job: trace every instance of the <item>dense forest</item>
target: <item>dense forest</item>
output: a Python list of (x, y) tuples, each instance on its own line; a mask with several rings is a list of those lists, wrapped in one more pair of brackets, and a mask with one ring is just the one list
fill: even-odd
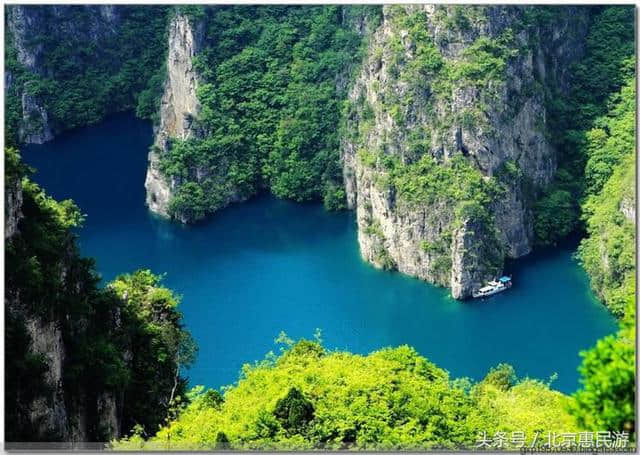
[[(349, 133), (357, 138), (372, 127), (373, 111), (363, 102), (357, 105), (346, 99), (373, 32), (381, 22), (380, 7), (193, 7), (137, 6), (122, 8), (113, 29), (94, 41), (91, 14), (85, 7), (71, 7), (59, 30), (77, 29), (77, 41), (62, 41), (57, 31), (43, 29), (22, 46), (41, 45), (37, 70), (22, 65), (12, 32), (5, 35), (5, 68), (11, 75), (5, 103), (5, 195), (5, 219), (17, 219), (16, 231), (5, 243), (6, 441), (63, 440), (78, 434), (96, 442), (127, 435), (112, 445), (118, 449), (456, 449), (476, 447), (479, 433), (509, 436), (498, 449), (517, 449), (525, 445), (545, 446), (547, 432), (625, 432), (635, 444), (635, 145), (636, 99), (634, 8), (590, 7), (584, 54), (571, 68), (570, 91), (541, 87), (558, 163), (552, 181), (538, 192), (532, 212), (535, 247), (553, 246), (572, 233), (583, 236), (576, 256), (589, 275), (594, 292), (619, 320), (619, 330), (582, 354), (581, 389), (571, 396), (553, 390), (553, 379), (516, 378), (512, 366), (499, 364), (479, 382), (453, 377), (408, 346), (382, 349), (364, 356), (324, 348), (320, 339), (293, 341), (281, 334), (281, 353), (244, 367), (236, 384), (220, 390), (189, 389), (182, 368), (192, 363), (197, 349), (182, 322), (178, 297), (149, 270), (135, 271), (102, 285), (93, 260), (80, 256), (75, 237), (84, 217), (72, 201), (55, 201), (28, 177), (32, 170), (21, 163), (18, 148), (26, 135), (41, 132), (43, 118), (24, 116), (25, 95), (46, 110), (53, 133), (98, 122), (115, 111), (131, 110), (157, 123), (166, 75), (166, 39), (168, 22), (177, 14), (203, 25), (203, 47), (192, 62), (200, 77), (196, 95), (202, 109), (192, 121), (193, 137), (173, 140), (159, 162), (165, 176), (180, 182), (169, 207), (195, 221), (222, 207), (226, 194), (237, 191), (246, 198), (264, 191), (295, 201), (321, 200), (330, 211), (348, 207), (339, 144)], [(441, 196), (461, 203), (460, 219), (474, 215), (494, 227), (485, 206), (506, 190), (509, 180), (524, 178), (515, 164), (507, 161), (494, 178), (485, 178), (462, 153), (443, 165), (427, 152), (428, 135), (406, 137), (419, 160), (410, 161), (364, 147), (356, 153), (360, 162), (388, 170), (383, 182), (411, 203)], [(408, 64), (401, 80), (414, 96), (446, 97), (453, 83), (492, 88), (504, 80), (507, 63), (520, 51), (510, 31), (493, 40), (480, 37), (457, 66), (446, 63), (424, 31), (420, 16), (397, 16), (416, 45), (417, 58), (406, 64), (398, 42), (395, 65)], [(553, 7), (531, 7), (522, 16), (522, 29), (551, 26), (562, 18)], [(461, 7), (441, 20), (454, 30), (465, 30), (481, 17), (474, 8)], [(393, 121), (403, 123), (411, 101), (387, 94), (381, 105)], [(483, 121), (483, 110), (459, 113), (455, 120), (469, 125)], [(58, 343), (59, 350), (47, 353), (35, 337), (46, 332)], [(426, 252), (446, 250), (442, 243), (423, 240), (419, 246)], [(349, 131), (346, 120), (358, 118), (360, 131)], [(54, 409), (69, 417), (49, 423)], [(381, 235), (381, 225), (371, 222), (369, 234)], [(104, 417), (111, 402), (117, 424)], [(450, 258), (440, 264), (445, 275), (452, 267)], [(71, 416), (83, 416), (82, 429)]]

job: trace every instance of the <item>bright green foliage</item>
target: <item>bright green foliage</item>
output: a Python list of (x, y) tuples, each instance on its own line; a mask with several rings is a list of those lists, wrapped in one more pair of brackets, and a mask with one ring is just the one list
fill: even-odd
[[(191, 184), (187, 194), (178, 194), (171, 204), (172, 213), (190, 220), (196, 220), (226, 204), (229, 200), (250, 197), (266, 186), (278, 197), (302, 201), (324, 198), (331, 209), (340, 208), (341, 194), (334, 188), (341, 185), (341, 172), (338, 162), (338, 129), (341, 101), (347, 91), (336, 89), (336, 77), (347, 78), (351, 67), (356, 63), (361, 38), (343, 21), (350, 16), (341, 6), (314, 7), (270, 6), (257, 8), (237, 7), (206, 8), (200, 19), (206, 23), (206, 48), (195, 58), (195, 67), (203, 79), (197, 93), (202, 108), (196, 127), (203, 131), (201, 138), (172, 142), (169, 153), (163, 155), (162, 164), (165, 174)], [(206, 170), (206, 176), (198, 176), (195, 169)]]
[(635, 242), (636, 236), (635, 219), (627, 217), (622, 211), (625, 205), (631, 216), (635, 213), (635, 157), (633, 153), (625, 158), (605, 185), (601, 193), (588, 198), (585, 207), (588, 237), (583, 240), (579, 249), (579, 257), (590, 277), (593, 289), (604, 301), (614, 314), (621, 316), (625, 310), (627, 300), (635, 296)]
[(452, 65), (450, 77), (453, 81), (461, 81), (481, 87), (487, 87), (490, 81), (504, 81), (507, 59), (517, 56), (518, 51), (515, 47), (512, 29), (508, 29), (496, 39), (492, 39), (486, 36), (482, 36), (476, 39), (472, 45), (465, 49), (462, 60)]
[(485, 180), (481, 172), (474, 167), (461, 155), (454, 156), (448, 163), (440, 164), (430, 155), (426, 154), (416, 163), (409, 165), (402, 164), (397, 160), (388, 160), (391, 178), (397, 188), (399, 196), (410, 202), (431, 204), (438, 200), (449, 200), (453, 202), (472, 201), (483, 207), (488, 206), (492, 199), (499, 195), (502, 188), (495, 180)]
[(579, 256), (591, 279), (592, 287), (614, 314), (621, 316), (625, 309), (627, 300), (635, 294), (635, 200), (635, 78), (631, 78), (620, 93), (612, 96), (608, 115), (596, 119), (597, 126), (587, 133), (586, 149), (589, 154), (586, 168), (587, 196), (583, 204), (583, 218), (586, 223), (587, 237), (582, 241), (579, 251)]
[(586, 169), (586, 198), (583, 204), (583, 218), (586, 224), (587, 237), (582, 240), (577, 254), (590, 277), (592, 288), (616, 316), (622, 318), (619, 333), (602, 338), (594, 348), (581, 354), (584, 359), (581, 368), (583, 389), (577, 393), (572, 412), (582, 427), (598, 431), (606, 430), (630, 432), (635, 441), (635, 387), (636, 355), (635, 351), (636, 283), (636, 229), (635, 216), (636, 194), (635, 120), (636, 116), (635, 77), (629, 77), (619, 93), (610, 98), (607, 114), (595, 119), (594, 128), (587, 132), (585, 148), (588, 154)]
[[(526, 379), (506, 389), (483, 381), (473, 388), (470, 394), (473, 400), (476, 411), (472, 421), (478, 423), (482, 430), (486, 429), (488, 435), (493, 435), (499, 431), (505, 432), (510, 436), (512, 432), (523, 431), (526, 437), (526, 445), (530, 446), (533, 442), (536, 431), (545, 436), (548, 432), (576, 432), (581, 429), (567, 410), (573, 399), (556, 391), (550, 390), (549, 385), (533, 379)], [(518, 450), (510, 442), (505, 445), (507, 449)], [(538, 438), (538, 445), (545, 444), (539, 440), (545, 438)]]
[(176, 297), (167, 289), (161, 286), (159, 278), (147, 270), (121, 276), (104, 289), (99, 287), (100, 278), (95, 271), (93, 261), (79, 255), (71, 228), (78, 227), (82, 220), (81, 214), (72, 201), (57, 202), (24, 175), (27, 169), (21, 164), (17, 150), (6, 149), (7, 185), (21, 184), (23, 199), (21, 210), (23, 217), (18, 226), (18, 232), (6, 243), (6, 324), (7, 384), (6, 395), (7, 441), (59, 440), (59, 434), (39, 434), (30, 425), (29, 409), (35, 398), (47, 398), (53, 392), (44, 380), (49, 367), (42, 356), (30, 351), (31, 339), (24, 325), (29, 321), (35, 321), (44, 326), (51, 324), (59, 329), (64, 343), (63, 392), (70, 413), (84, 408), (87, 413), (88, 439), (103, 442), (108, 435), (98, 425), (99, 414), (96, 408), (99, 397), (108, 392), (120, 399), (122, 427), (127, 432), (137, 423), (152, 432), (163, 422), (175, 400), (183, 394), (186, 381), (180, 375), (180, 367), (188, 366), (193, 359), (195, 348), (189, 334), (183, 328)]
[(627, 303), (627, 314), (617, 335), (610, 335), (598, 341), (596, 347), (581, 353), (583, 361), (580, 371), (583, 376), (583, 388), (576, 393), (575, 402), (571, 408), (571, 412), (576, 418), (580, 426), (593, 431), (628, 431), (631, 435), (631, 439), (635, 441), (635, 378), (636, 366), (635, 347), (636, 343), (635, 330), (635, 297), (629, 296)]
[[(554, 181), (542, 194), (534, 210), (534, 230), (539, 244), (545, 245), (554, 244), (572, 231), (580, 228), (580, 211), (575, 204), (568, 201), (567, 194), (574, 201), (599, 190), (612, 171), (612, 167), (621, 156), (622, 150), (633, 146), (633, 130), (622, 126), (634, 123), (635, 101), (625, 95), (613, 95), (626, 83), (629, 87), (622, 92), (632, 90), (630, 80), (634, 78), (634, 59), (635, 27), (634, 8), (627, 6), (607, 6), (592, 9), (585, 57), (571, 69), (571, 90), (568, 96), (549, 86), (545, 86), (545, 90), (552, 139), (559, 151), (558, 164), (559, 168)], [(609, 109), (608, 101), (615, 103), (620, 96), (627, 100), (618, 106), (618, 130), (626, 129), (625, 133), (606, 142), (611, 121), (604, 120)], [(539, 25), (541, 21), (554, 21), (554, 14), (550, 8), (534, 8), (544, 14), (533, 21)]]
[(180, 376), (180, 368), (187, 367), (193, 362), (196, 352), (196, 347), (188, 332), (184, 330), (181, 319), (183, 315), (177, 310), (178, 299), (170, 290), (160, 285), (160, 277), (154, 275), (148, 270), (141, 270), (129, 275), (120, 275), (107, 287), (125, 302), (125, 316), (124, 329), (132, 350), (132, 358), (128, 366), (131, 377), (124, 394), (136, 398), (127, 402), (123, 418), (123, 424), (127, 429), (138, 423), (150, 432), (163, 422), (164, 415), (185, 390), (186, 380)]
[(516, 376), (514, 368), (508, 364), (500, 364), (496, 367), (491, 369), (485, 378), (483, 382), (486, 384), (490, 384), (496, 387), (501, 390), (505, 391), (510, 389), (514, 384), (516, 380)]
[[(23, 87), (40, 101), (48, 113), (54, 132), (98, 122), (110, 113), (137, 108), (138, 116), (152, 118), (158, 110), (164, 75), (165, 35), (168, 6), (117, 6), (122, 21), (116, 28), (116, 34), (106, 31), (95, 43), (84, 39), (97, 12), (88, 12), (86, 6), (69, 6), (57, 20), (47, 21), (51, 29), (29, 31), (40, 34), (30, 36), (27, 45), (34, 43), (42, 46), (42, 68), (38, 75), (30, 72), (19, 64), (11, 33), (5, 27), (5, 69), (13, 74), (13, 85), (17, 91), (9, 90), (7, 94), (7, 131), (16, 133), (21, 115), (20, 97)], [(40, 14), (47, 16), (50, 6), (22, 6), (40, 9)], [(79, 33), (61, 31), (78, 29)], [(40, 125), (26, 126), (36, 128)]]
[[(534, 228), (538, 242), (542, 244), (552, 244), (580, 227), (580, 218), (585, 222), (587, 237), (581, 243), (578, 255), (590, 277), (593, 289), (616, 316), (623, 316), (628, 298), (635, 294), (635, 221), (633, 217), (635, 202), (635, 134), (636, 112), (634, 61), (634, 8), (614, 6), (595, 9), (591, 22), (587, 43), (586, 56), (573, 70), (572, 91), (568, 98), (557, 97), (549, 104), (552, 121), (557, 127), (554, 137), (560, 151), (559, 168), (554, 181), (545, 191), (536, 204), (534, 212)], [(576, 204), (582, 197), (581, 206)]]
[[(280, 358), (270, 355), (262, 362), (245, 366), (238, 384), (225, 388), (223, 404), (208, 405), (202, 390), (175, 420), (146, 442), (138, 434), (114, 444), (116, 449), (204, 449), (218, 447), (222, 434), (232, 449), (274, 449), (285, 450), (323, 448), (332, 449), (395, 449), (474, 448), (481, 432), (524, 430), (530, 443), (535, 431), (576, 431), (575, 423), (565, 410), (570, 398), (549, 389), (547, 385), (531, 380), (516, 381), (511, 375), (511, 367), (502, 365), (484, 381), (474, 385), (468, 380), (451, 381), (448, 374), (406, 346), (378, 351), (365, 356), (342, 352), (329, 352), (316, 342), (301, 340), (284, 350)], [(508, 384), (495, 379), (507, 371)]]
[(429, 154), (423, 155), (417, 162), (410, 164), (404, 164), (398, 158), (379, 152), (377, 153), (363, 149), (358, 154), (358, 158), (362, 164), (372, 167), (378, 167), (386, 174), (379, 180), (380, 184), (395, 187), (400, 198), (411, 204), (433, 204), (439, 201), (448, 201), (455, 207), (455, 203), (472, 202), (484, 212), (495, 197), (499, 197), (504, 192), (504, 187), (495, 179), (485, 179), (480, 171), (470, 164), (464, 156), (456, 155), (445, 163), (439, 163)]
[(624, 85), (619, 92), (614, 93), (610, 98), (608, 104), (608, 112), (594, 121), (594, 128), (587, 132), (586, 141), (587, 161), (585, 171), (586, 191), (588, 195), (600, 192), (607, 181), (623, 158), (633, 154), (635, 147), (636, 103), (635, 78), (633, 77), (626, 80)]

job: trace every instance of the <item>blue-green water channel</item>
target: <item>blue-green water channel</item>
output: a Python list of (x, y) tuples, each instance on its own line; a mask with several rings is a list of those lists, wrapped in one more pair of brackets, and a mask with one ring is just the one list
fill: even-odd
[(278, 351), (273, 340), (282, 329), (293, 338), (312, 336), (316, 328), (321, 328), (326, 346), (365, 354), (386, 346), (410, 345), (453, 375), (481, 379), (490, 367), (504, 361), (514, 365), (518, 374), (547, 380), (553, 373), (559, 374), (552, 387), (568, 393), (578, 388), (579, 351), (593, 345), (597, 339), (614, 331), (617, 324), (591, 294), (586, 275), (572, 258), (575, 242), (513, 262), (509, 267), (515, 282), (513, 289), (487, 300), (462, 303), (449, 298), (448, 291), (399, 274), (377, 270), (363, 262), (359, 255), (354, 213), (326, 213), (320, 204), (298, 204), (263, 196), (221, 211), (205, 222), (187, 227), (156, 218), (146, 210), (144, 183), (148, 148), (152, 141), (151, 125), (122, 113), (96, 126), (76, 130), (42, 146), (29, 146), (23, 153), (25, 161), (39, 170), (34, 177), (54, 198), (73, 198), (88, 217), (78, 236), (83, 254), (94, 257), (105, 280), (142, 267), (166, 275), (165, 284), (183, 296), (182, 308), (187, 324), (199, 346), (198, 362), (187, 372), (191, 383), (215, 387), (235, 383), (242, 364), (262, 359), (269, 350)]

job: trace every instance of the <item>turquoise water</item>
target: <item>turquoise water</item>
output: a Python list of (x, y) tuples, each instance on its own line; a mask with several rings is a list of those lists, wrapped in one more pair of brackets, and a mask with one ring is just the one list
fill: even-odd
[(235, 382), (242, 364), (262, 359), (269, 350), (278, 351), (273, 341), (282, 329), (292, 338), (311, 337), (316, 328), (321, 328), (326, 346), (365, 353), (387, 346), (412, 345), (423, 355), (457, 376), (481, 379), (490, 367), (504, 361), (513, 364), (518, 374), (547, 380), (554, 372), (559, 375), (552, 387), (568, 393), (578, 388), (579, 351), (593, 345), (598, 338), (615, 331), (615, 322), (590, 293), (586, 276), (571, 257), (576, 243), (532, 255), (508, 266), (516, 282), (511, 290), (487, 300), (463, 303), (450, 299), (448, 291), (396, 273), (376, 270), (359, 259), (354, 213), (326, 213), (319, 204), (295, 204), (265, 196), (225, 209), (199, 225), (185, 227), (153, 217), (144, 206), (144, 184), (147, 151), (152, 139), (151, 125), (123, 113), (97, 126), (76, 130), (42, 146), (29, 146), (24, 152), (25, 160), (40, 171), (33, 177), (56, 198), (73, 198), (88, 217), (79, 234), (82, 253), (97, 258), (97, 267), (107, 281), (119, 274), (144, 267), (166, 275), (165, 284), (183, 295), (182, 312), (199, 346), (198, 360), (188, 373), (191, 383), (217, 387)]

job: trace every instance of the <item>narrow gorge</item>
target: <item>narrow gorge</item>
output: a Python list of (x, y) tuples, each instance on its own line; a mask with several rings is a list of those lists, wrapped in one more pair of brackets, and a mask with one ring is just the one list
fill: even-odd
[[(166, 448), (175, 441), (191, 449), (412, 449), (469, 447), (482, 424), (488, 429), (625, 430), (635, 445), (635, 349), (636, 133), (635, 8), (623, 6), (417, 5), (267, 5), (8, 5), (5, 9), (5, 193), (6, 441), (114, 442), (116, 448)], [(476, 290), (502, 274), (513, 275), (514, 287), (494, 298), (470, 301)], [(410, 410), (396, 390), (405, 390), (418, 404)], [(271, 341), (280, 331), (281, 355), (273, 355)], [(423, 404), (444, 396), (449, 400), (435, 409)], [(432, 428), (445, 415), (446, 425)]]
[[(339, 162), (347, 207), (356, 210), (362, 256), (375, 266), (392, 269), (450, 288), (455, 298), (468, 298), (473, 290), (502, 271), (504, 258), (518, 258), (530, 252), (534, 243), (532, 208), (540, 191), (552, 181), (557, 164), (557, 150), (551, 139), (546, 102), (549, 98), (567, 96), (570, 68), (583, 54), (588, 19), (585, 9), (564, 8), (549, 22), (539, 24), (529, 18), (524, 7), (429, 7), (383, 7), (379, 25), (373, 26), (374, 13), (346, 24), (368, 37), (360, 68), (349, 88), (345, 103)], [(175, 16), (171, 21), (168, 46), (167, 75), (154, 151), (150, 155), (147, 177), (147, 203), (154, 212), (186, 223), (247, 197), (269, 183), (262, 177), (247, 190), (247, 178), (237, 183), (227, 176), (243, 165), (241, 153), (228, 153), (194, 144), (189, 138), (213, 135), (200, 119), (202, 109), (197, 92), (199, 76), (192, 61), (203, 48), (204, 17)], [(202, 154), (224, 155), (210, 164), (200, 163)], [(166, 168), (179, 163), (179, 172), (162, 170), (163, 155)], [(171, 155), (172, 140), (184, 144)], [(294, 152), (303, 156), (302, 143)], [(268, 144), (267, 158), (276, 144)], [(344, 70), (333, 77), (340, 82)], [(283, 169), (285, 178), (292, 171)], [(254, 159), (265, 160), (259, 153)]]

